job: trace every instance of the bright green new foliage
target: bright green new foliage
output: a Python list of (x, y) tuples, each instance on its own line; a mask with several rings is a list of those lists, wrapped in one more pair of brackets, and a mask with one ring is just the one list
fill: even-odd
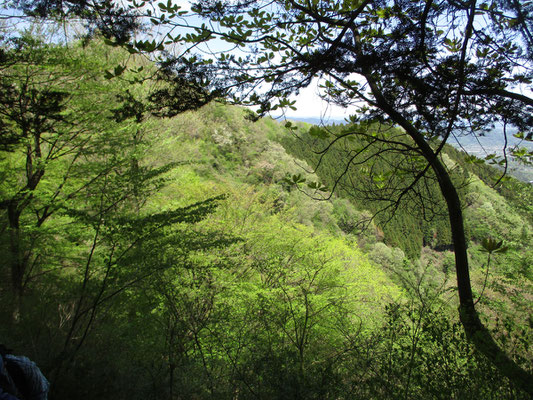
[[(443, 217), (437, 177), (406, 132), (377, 120), (325, 129), (298, 123), (281, 124), (269, 118), (257, 120), (248, 110), (212, 103), (197, 111), (173, 116), (184, 109), (195, 108), (212, 95), (205, 89), (222, 78), (204, 72), (202, 85), (192, 81), (194, 68), (214, 65), (200, 60), (162, 60), (159, 66), (132, 54), (139, 50), (150, 52), (161, 47), (155, 41), (141, 39), (122, 50), (96, 38), (61, 46), (25, 34), (2, 41), (0, 77), (0, 247), (7, 260), (0, 267), (0, 339), (36, 360), (52, 383), (51, 399), (371, 399), (528, 398), (467, 340), (454, 315), (455, 282), (447, 278), (455, 263), (450, 248), (450, 225)], [(428, 134), (429, 143), (465, 204), (475, 300), (497, 341), (523, 370), (530, 370), (530, 331), (526, 322), (530, 276), (526, 243), (531, 235), (530, 224), (517, 227), (529, 208), (527, 191), (506, 198), (481, 183), (461, 157), (443, 148)], [(425, 5), (434, 22), (438, 10), (419, 2), (404, 15), (401, 7), (363, 7), (359, 2), (282, 2), (287, 14), (278, 27), (274, 17), (246, 2), (249, 20), (213, 9), (211, 15), (235, 31), (224, 40), (239, 45), (251, 38), (245, 26), (274, 30), (257, 62), (274, 65), (282, 43), (296, 42), (303, 53), (294, 76), (306, 79), (325, 66), (319, 63), (322, 48), (313, 48), (312, 37), (329, 38), (360, 17), (375, 26), (408, 16), (415, 22)], [(299, 29), (309, 23), (300, 12), (319, 12), (313, 18), (337, 17), (340, 26), (322, 31)], [(271, 105), (256, 97), (265, 110), (292, 104), (280, 91)], [(405, 126), (418, 122), (436, 131), (446, 128), (411, 113)], [(365, 29), (360, 37), (367, 46), (375, 36), (388, 41), (387, 32)], [(181, 40), (193, 45), (209, 37), (206, 27)], [(325, 90), (342, 101), (343, 90), (327, 79)], [(395, 102), (397, 88), (409, 81), (380, 87)], [(160, 3), (158, 9), (179, 18), (175, 5)], [(220, 54), (220, 61), (247, 65), (229, 54)], [(241, 71), (236, 76), (245, 86), (255, 79)], [(420, 108), (435, 106), (443, 116), (439, 96)], [(334, 60), (349, 61), (341, 51), (330, 54)], [(457, 44), (450, 40), (446, 51), (456, 54)], [(414, 108), (401, 102), (398, 106), (409, 115)], [(281, 56), (285, 61), (299, 54), (288, 52)], [(107, 21), (103, 3), (97, 14)], [(375, 78), (365, 69), (361, 70), (373, 84)], [(434, 33), (433, 39), (444, 40), (445, 33)], [(520, 184), (499, 189), (510, 193)], [(346, 80), (352, 90), (359, 84)], [(155, 80), (164, 74), (165, 84)]]

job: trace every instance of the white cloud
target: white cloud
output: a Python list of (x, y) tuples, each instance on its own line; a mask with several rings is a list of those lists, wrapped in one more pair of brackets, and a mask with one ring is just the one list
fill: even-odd
[(296, 104), (297, 110), (287, 110), (286, 115), (290, 117), (321, 118), (325, 120), (332, 119), (341, 119), (345, 118), (350, 114), (350, 110), (345, 108), (330, 104), (322, 99), (319, 94), (318, 81), (313, 81), (309, 86), (301, 90), (298, 96), (293, 97), (292, 100), (296, 100)]

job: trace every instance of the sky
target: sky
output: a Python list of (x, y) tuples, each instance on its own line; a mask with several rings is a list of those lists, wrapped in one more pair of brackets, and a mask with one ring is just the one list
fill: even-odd
[(318, 94), (319, 92), (316, 81), (315, 81), (306, 88), (300, 91), (300, 94), (292, 99), (296, 101), (297, 110), (287, 110), (286, 117), (294, 118), (299, 117), (308, 118), (312, 117), (323, 119), (325, 123), (329, 120), (336, 120), (343, 119), (349, 116), (349, 110), (338, 106), (328, 104), (326, 101), (322, 100)]
[[(285, 117), (294, 119), (303, 118), (311, 118), (322, 119), (324, 123), (342, 120), (348, 116), (347, 110), (337, 106), (330, 105), (326, 102), (322, 100), (318, 94), (318, 86), (316, 80), (311, 85), (301, 90), (299, 96), (293, 96), (290, 100), (296, 100), (296, 104), (297, 110), (286, 109), (284, 115)], [(173, 3), (179, 5), (183, 11), (190, 11), (190, 7), (191, 1), (187, 0), (173, 0)], [(154, 12), (158, 11), (157, 2), (154, 2), (154, 4), (145, 6)], [(128, 6), (129, 0), (113, 0), (124, 6)], [(198, 18), (189, 22), (192, 24), (202, 23)], [(153, 30), (151, 33), (156, 37), (159, 33)], [(0, 0), (0, 5), (4, 5), (5, 1)], [(215, 45), (211, 42), (210, 46)], [(279, 112), (278, 114), (274, 116), (279, 116)]]
[[(352, 110), (329, 104), (320, 98), (319, 93), (319, 89), (316, 80), (307, 87), (301, 90), (298, 96), (293, 96), (290, 100), (296, 100), (296, 110), (286, 109), (284, 115), (288, 118), (296, 119), (301, 118), (315, 118), (322, 119), (325, 123), (342, 120), (348, 117)], [(173, 0), (173, 3), (179, 5), (183, 11), (190, 11), (191, 0)], [(158, 8), (156, 0), (150, 7), (153, 11), (157, 12)], [(130, 0), (113, 0), (126, 6)], [(189, 21), (193, 24), (200, 23), (199, 18), (194, 21)], [(531, 88), (526, 88), (528, 96), (531, 92)], [(0, 0), (0, 4), (5, 3), (5, 0)], [(158, 32), (153, 32), (156, 36)]]
[[(347, 109), (337, 106), (329, 104), (320, 98), (316, 80), (311, 85), (301, 90), (299, 96), (293, 96), (290, 100), (296, 100), (296, 105), (297, 110), (286, 109), (284, 116), (295, 119), (300, 118), (318, 118), (327, 122), (328, 120), (337, 121), (347, 118), (354, 110)], [(190, 11), (190, 4), (194, 1), (188, 0), (173, 0), (175, 4), (179, 5), (185, 11)], [(532, 87), (521, 87), (515, 89), (530, 97), (533, 93)], [(477, 21), (478, 23), (483, 24), (483, 22)]]
[[(301, 90), (298, 96), (291, 97), (291, 100), (296, 100), (295, 106), (297, 110), (286, 109), (284, 115), (287, 118), (295, 119), (302, 118), (315, 118), (323, 120), (324, 123), (342, 120), (349, 116), (349, 110), (329, 104), (320, 98), (318, 84), (315, 80), (311, 85)], [(190, 11), (190, 0), (174, 0), (174, 3), (181, 7), (183, 11)], [(214, 46), (212, 42), (210, 46)]]

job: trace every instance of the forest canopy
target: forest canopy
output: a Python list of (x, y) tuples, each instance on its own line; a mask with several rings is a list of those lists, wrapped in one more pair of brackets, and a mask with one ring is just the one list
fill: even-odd
[[(8, 256), (1, 271), (2, 337), (17, 342), (41, 362), (57, 398), (94, 398), (92, 382), (104, 382), (97, 397), (208, 398), (457, 398), (525, 398), (533, 392), (526, 315), (531, 276), (528, 247), (531, 223), (525, 221), (519, 233), (513, 223), (531, 211), (531, 187), (503, 181), (494, 171), (468, 166), (468, 158), (446, 147), (451, 137), (489, 135), (495, 124), (527, 141), (533, 133), (531, 4), (518, 2), (392, 1), (236, 1), (198, 1), (187, 12), (171, 2), (17, 1), (3, 4), (0, 68), (0, 173), (1, 249)], [(318, 80), (323, 99), (354, 111), (346, 126), (320, 127), (288, 122), (283, 126), (264, 117), (270, 112), (296, 106), (290, 97)], [(517, 310), (518, 317), (483, 301), (490, 273), (508, 279), (489, 286)], [(210, 104), (211, 100), (257, 107), (257, 113)], [(532, 153), (515, 146), (508, 151), (523, 162), (531, 162)], [(504, 200), (478, 178), (496, 181)], [(510, 250), (508, 269), (497, 260)], [(80, 373), (88, 380), (80, 389), (75, 382)], [(457, 303), (445, 299), (449, 291), (456, 293)], [(442, 270), (422, 258), (425, 251)], [(455, 272), (454, 284), (448, 283), (448, 270)], [(364, 224), (371, 233), (355, 233)], [(489, 320), (494, 313), (506, 323)], [(507, 284), (520, 293), (511, 296)]]

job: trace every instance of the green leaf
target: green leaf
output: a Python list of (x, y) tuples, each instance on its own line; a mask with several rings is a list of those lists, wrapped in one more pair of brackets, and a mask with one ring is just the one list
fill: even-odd
[(498, 241), (491, 237), (483, 238), (481, 244), (483, 248), (482, 251), (490, 253), (502, 253), (506, 252), (508, 248), (507, 246), (503, 246), (503, 241)]
[(122, 75), (126, 68), (127, 67), (119, 65), (114, 68), (114, 74), (115, 76), (119, 76)]
[(312, 126), (309, 130), (308, 132), (311, 136), (322, 139), (326, 139), (329, 135), (329, 133), (324, 129), (317, 126)]

